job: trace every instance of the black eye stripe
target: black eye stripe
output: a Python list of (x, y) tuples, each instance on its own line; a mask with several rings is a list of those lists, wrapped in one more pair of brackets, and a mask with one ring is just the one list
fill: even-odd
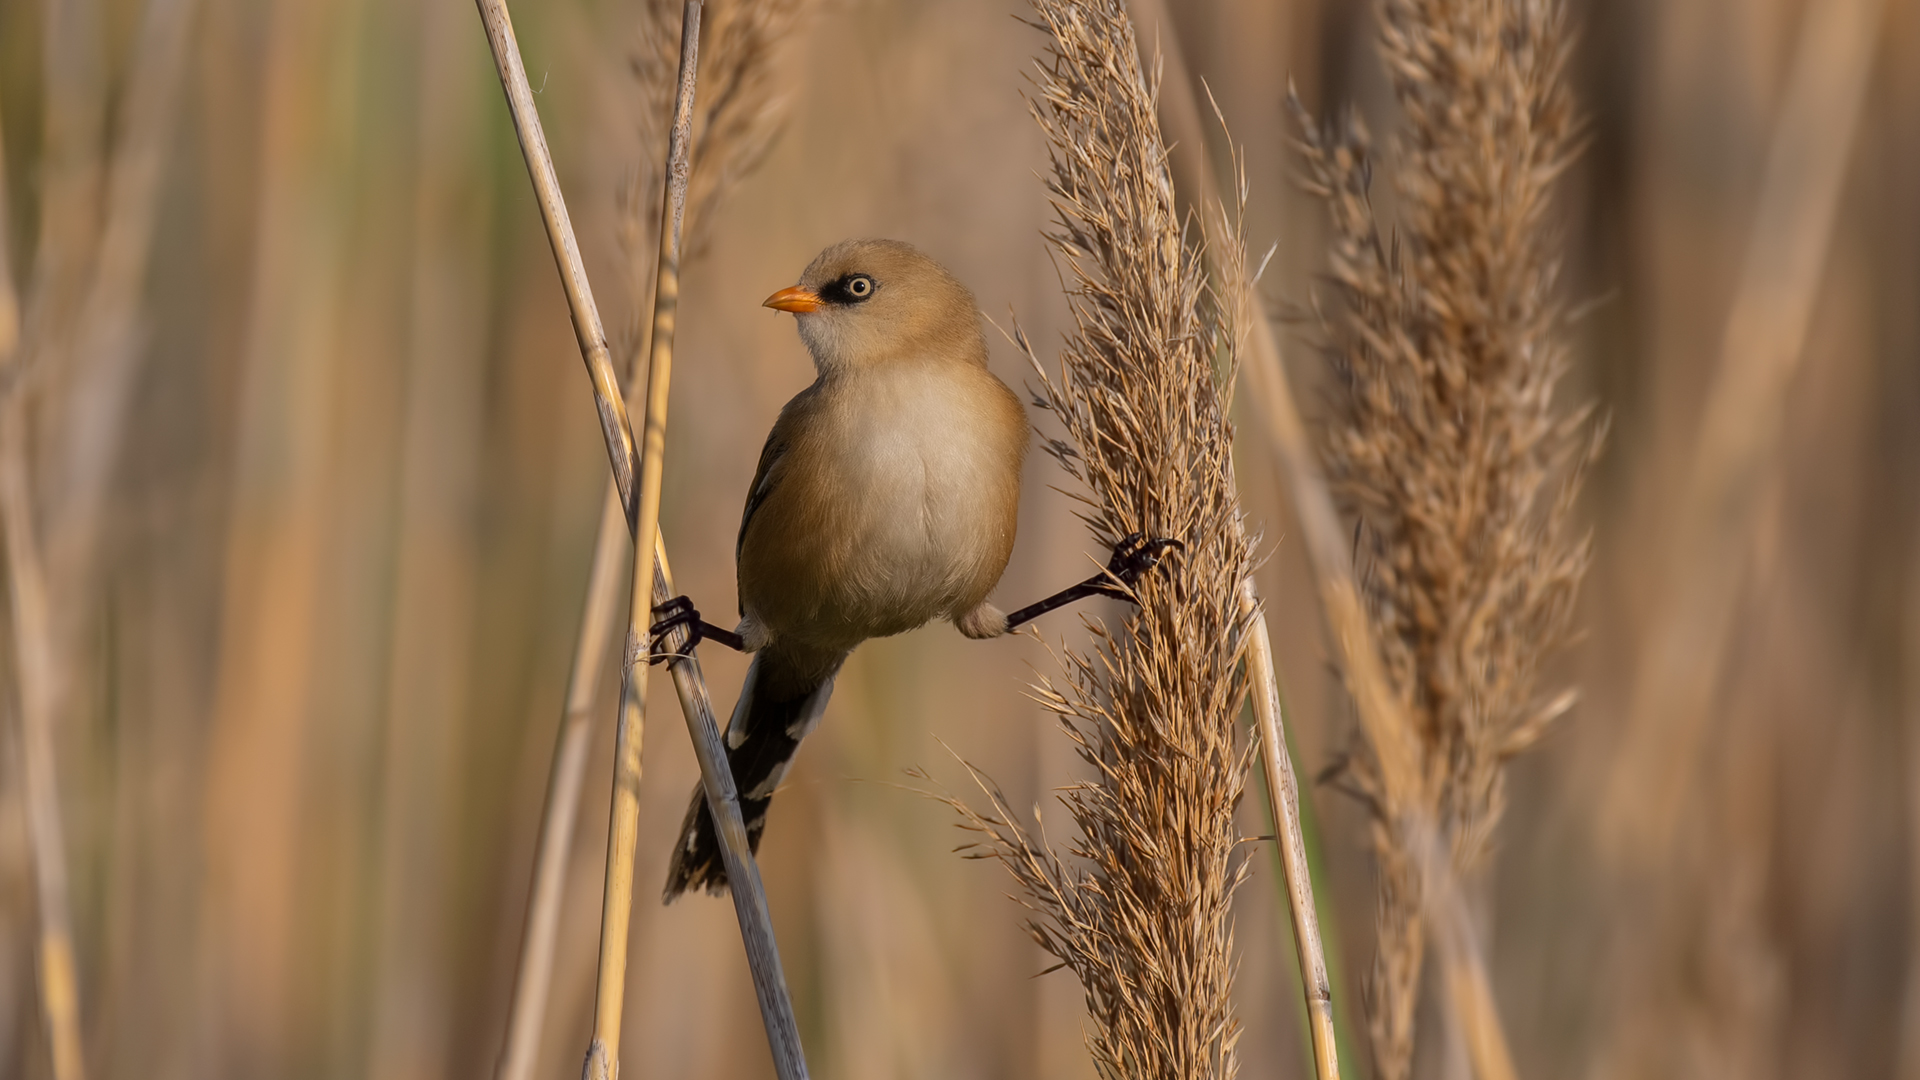
[(878, 285), (871, 276), (863, 273), (849, 273), (831, 282), (819, 290), (821, 298), (829, 303), (845, 305), (856, 304), (871, 298), (877, 290)]

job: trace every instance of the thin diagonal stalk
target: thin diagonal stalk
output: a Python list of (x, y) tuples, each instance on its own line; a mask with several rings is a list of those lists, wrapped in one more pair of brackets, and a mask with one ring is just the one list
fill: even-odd
[[(613, 474), (630, 529), (640, 514), (635, 443), (601, 323), (540, 124), (504, 0), (476, 0), (564, 285), (577, 337), (591, 378)], [(715, 816), (746, 950), (777, 1070), (783, 1080), (795, 1080), (806, 1075), (791, 1005), (781, 968), (763, 888), (749, 850), (733, 784), (710, 699), (696, 659), (685, 656), (668, 664), (700, 761), (711, 812)], [(653, 593), (656, 603), (672, 597), (663, 545), (656, 527), (635, 535), (654, 537)], [(676, 653), (684, 642), (677, 633), (667, 646)], [(688, 0), (697, 13), (697, 0)]]
[(604, 327), (597, 308), (517, 44), (505, 0), (476, 0), (553, 252), (579, 346), (591, 380), (595, 403), (612, 470), (630, 526), (638, 509), (634, 488), (637, 458), (632, 429)]
[(6, 548), (22, 747), (20, 787), (24, 797), (37, 895), (39, 993), (57, 1080), (81, 1080), (84, 1074), (66, 866), (51, 730), (54, 710), (52, 628), (44, 571), (39, 555), (26, 460), (26, 387), (15, 362), (20, 328), (18, 296), (11, 278), (4, 141), (0, 138), (0, 516)]
[(606, 649), (613, 630), (621, 554), (630, 545), (618, 490), (609, 482), (590, 571), (587, 597), (568, 680), (564, 714), (556, 742), (536, 852), (533, 878), (504, 1044), (495, 1075), (496, 1080), (532, 1080), (551, 983), (566, 864), (572, 845), (592, 733), (592, 711)]
[(1241, 592), (1241, 607), (1253, 630), (1248, 659), (1253, 702), (1270, 809), (1279, 834), (1276, 838), (1280, 856), (1308, 1012), (1315, 1074), (1321, 1080), (1336, 1080), (1340, 1077), (1331, 980), (1320, 931), (1299, 806), (1299, 784), (1286, 748), (1276, 671), (1264, 612), (1260, 610), (1252, 582), (1248, 578)]
[(700, 0), (687, 0), (683, 17), (679, 67), (661, 212), (648, 372), (644, 432), (634, 533), (630, 606), (616, 742), (593, 1033), (585, 1069), (590, 1080), (617, 1076), (639, 812), (638, 797), (648, 682), (648, 635), (651, 622), (654, 545), (646, 541), (657, 534), (663, 472), (664, 438), (679, 290), (680, 228), (684, 212), (693, 104), (697, 75)]
[[(613, 627), (622, 564), (633, 558), (621, 526), (625, 516), (618, 491), (610, 478), (589, 580), (544, 806), (507, 1032), (495, 1080), (531, 1080), (550, 988), (565, 868), (579, 810), (595, 694)], [(809, 8), (806, 0), (742, 0), (706, 13), (702, 20), (710, 45), (705, 51), (706, 83), (712, 88), (695, 114), (694, 159), (685, 202), (682, 251), (697, 255), (702, 222), (725, 191), (760, 162), (780, 128), (786, 108), (772, 73), (776, 51), (790, 43), (797, 18)], [(672, 14), (664, 0), (650, 0), (641, 13), (639, 50), (633, 60), (643, 140), (649, 144), (668, 135), (678, 64), (679, 24), (667, 25)], [(630, 264), (636, 323), (648, 307), (657, 256), (657, 222), (644, 194), (655, 188), (651, 175), (636, 178), (622, 204), (621, 236)], [(636, 411), (637, 371), (646, 352), (646, 336), (637, 324), (635, 346), (626, 350), (627, 410)]]
[(82, 1080), (84, 1073), (79, 1024), (77, 979), (69, 905), (69, 890), (53, 750), (54, 670), (52, 617), (32, 514), (26, 462), (26, 414), (22, 384), (10, 387), (0, 417), (0, 517), (4, 517), (21, 726), (21, 785), (27, 812), (39, 921), (38, 969), (42, 1008), (50, 1042), (55, 1080)]

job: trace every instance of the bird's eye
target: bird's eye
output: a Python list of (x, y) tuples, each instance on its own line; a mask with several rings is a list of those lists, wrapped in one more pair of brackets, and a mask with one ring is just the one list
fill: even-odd
[(844, 286), (846, 294), (854, 300), (863, 300), (871, 296), (874, 290), (874, 284), (871, 278), (863, 274), (857, 274), (849, 277)]

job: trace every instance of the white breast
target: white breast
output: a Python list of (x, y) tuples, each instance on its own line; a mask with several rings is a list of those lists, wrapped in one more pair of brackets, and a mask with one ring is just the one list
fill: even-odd
[(977, 415), (975, 372), (919, 369), (866, 374), (834, 402), (832, 422), (841, 427), (834, 472), (845, 486), (847, 565), (853, 568), (842, 597), (850, 621), (868, 623), (874, 636), (898, 632), (946, 613), (978, 572), (981, 529), (1001, 513), (997, 501), (1007, 467), (1004, 445)]

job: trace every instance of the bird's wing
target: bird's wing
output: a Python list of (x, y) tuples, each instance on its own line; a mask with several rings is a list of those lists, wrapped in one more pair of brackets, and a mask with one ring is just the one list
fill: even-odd
[(745, 506), (736, 543), (736, 566), (739, 560), (749, 525), (756, 513), (775, 488), (777, 481), (777, 466), (788, 450), (789, 442), (786, 431), (786, 415), (784, 411), (771, 430), (763, 447)]

